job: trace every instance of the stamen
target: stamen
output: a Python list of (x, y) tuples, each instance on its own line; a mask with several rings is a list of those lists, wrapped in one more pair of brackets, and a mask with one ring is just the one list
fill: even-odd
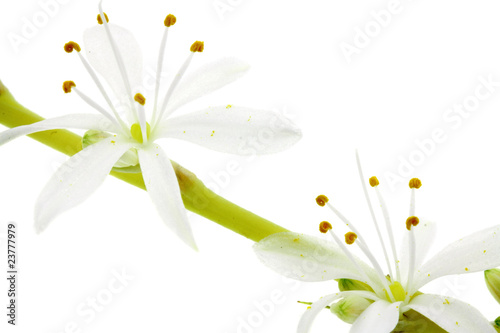
[(357, 269), (359, 273), (363, 278), (366, 281), (361, 281), (366, 283), (371, 286), (375, 286), (375, 285), (368, 275), (366, 273), (360, 266), (351, 253), (347, 248), (335, 234), (331, 229), (327, 232), (332, 236), (334, 240), (348, 258), (354, 265)]
[[(119, 125), (116, 119), (111, 116), (108, 112), (83, 93), (78, 89), (76, 87), (75, 83), (72, 81), (67, 81), (63, 83), (63, 88), (66, 92), (70, 92), (72, 87), (76, 94), (85, 102), (90, 106), (97, 110), (100, 113), (106, 117), (113, 123), (119, 127)], [(67, 88), (70, 91), (66, 91)]]
[(358, 152), (356, 150), (356, 158), (358, 170), (359, 175), (366, 201), (376, 229), (382, 249), (383, 249), (384, 255), (389, 272), (390, 275), (393, 276), (392, 269), (386, 247), (384, 243), (377, 219), (376, 219), (372, 204), (368, 194), (367, 188), (365, 184), (365, 177), (364, 177), (359, 156)]
[(138, 93), (134, 96), (134, 100), (140, 104), (144, 106), (146, 101), (145, 97), (142, 94)]
[(351, 229), (351, 231), (357, 234), (360, 240), (357, 243), (360, 248), (366, 256), (369, 259), (378, 275), (380, 280), (384, 287), (389, 294), (393, 302), (394, 298), (391, 292), (384, 274), (378, 262), (371, 252), (369, 251), (368, 247), (363, 244), (367, 244), (364, 239), (352, 223), (349, 222), (331, 203), (327, 202), (326, 205), (336, 214), (339, 219), (343, 221), (346, 226)]
[(142, 140), (141, 144), (147, 142), (148, 138), (146, 127), (146, 123), (144, 107), (146, 101), (145, 97), (142, 94), (138, 93), (133, 97), (135, 101), (141, 105), (138, 109), (139, 124), (141, 129), (142, 135)]
[(356, 233), (352, 232), (349, 232), (345, 234), (345, 242), (349, 245), (351, 245), (356, 241), (357, 237)]
[(75, 87), (76, 87), (76, 84), (72, 81), (65, 81), (63, 84), (63, 89), (65, 93), (69, 93), (73, 90), (70, 88)]
[[(123, 121), (116, 110), (100, 81), (93, 69), (87, 61), (82, 55), (79, 51), (77, 54), (78, 54), (79, 58), (87, 71), (100, 91), (114, 115), (121, 127), (123, 132), (127, 135), (128, 130), (127, 126)], [(67, 44), (72, 43), (71, 41)]]
[(407, 296), (405, 300), (413, 294), (412, 285), (413, 281), (413, 277), (416, 267), (415, 268), (416, 262), (416, 241), (414, 232), (411, 227), (419, 225), (419, 219), (415, 216), (410, 216), (406, 222), (406, 226), (409, 231), (410, 235), (409, 240), (410, 244), (409, 245), (409, 252), (410, 254), (409, 261), (408, 278), (406, 288), (408, 292)]
[(324, 207), (329, 200), (327, 196), (323, 195), (319, 195), (316, 199), (316, 202), (319, 206)]
[[(192, 44), (190, 48), (191, 52), (179, 70), (172, 82), (166, 94), (160, 110), (160, 113), (157, 119), (155, 119), (155, 126), (160, 122), (163, 117), (170, 98), (180, 81), (187, 69), (189, 65), (192, 60), (193, 56), (196, 52), (202, 52), (204, 49), (204, 42), (197, 41)], [(165, 116), (169, 116), (168, 112)]]
[(203, 52), (204, 50), (204, 42), (200, 41), (196, 41), (191, 45), (190, 50), (192, 52)]
[(413, 226), (417, 226), (419, 223), (419, 218), (415, 216), (410, 216), (406, 221), (406, 226), (407, 230), (411, 230), (412, 225)]
[(152, 120), (156, 119), (157, 114), (158, 100), (160, 82), (163, 64), (166, 43), (169, 29), (168, 28), (176, 23), (176, 17), (170, 13), (165, 19), (164, 23), (166, 27), (161, 41), (160, 48), (157, 65), (156, 82), (155, 91), (154, 104), (153, 109)]
[(176, 22), (176, 17), (174, 15), (170, 14), (168, 14), (164, 21), (164, 25), (167, 27), (169, 27), (175, 24)]
[(68, 53), (72, 53), (74, 49), (75, 50), (78, 52), (82, 51), (81, 50), (81, 48), (78, 43), (71, 41), (64, 45), (64, 50)]
[(395, 242), (389, 215), (385, 202), (378, 188), (378, 186), (375, 186), (374, 188), (381, 207), (382, 211), (386, 224), (386, 229), (389, 236), (391, 247), (393, 254), (393, 259), (395, 264), (397, 281), (400, 281), (401, 279), (400, 271), (399, 266), (399, 262), (397, 258), (397, 254), (396, 249)]
[(319, 231), (322, 233), (327, 233), (329, 229), (330, 231), (332, 228), (332, 226), (329, 222), (325, 221), (324, 221), (319, 224)]
[[(102, 19), (101, 14), (98, 14), (97, 16), (97, 20), (98, 24), (102, 25), (103, 24), (103, 20)], [(109, 19), (106, 13), (103, 13), (105, 18), (106, 22), (109, 22)]]
[[(112, 49), (114, 55), (118, 65), (120, 73), (124, 82), (125, 88), (130, 99), (130, 106), (132, 109), (134, 117), (138, 120), (137, 112), (133, 100), (130, 82), (120, 53), (110, 31), (109, 25), (107, 20), (103, 22), (104, 28)], [(98, 8), (99, 6), (100, 17), (108, 17), (103, 13), (102, 6), (102, 0), (100, 0)]]
[(409, 186), (411, 190), (410, 208), (409, 215), (411, 216), (415, 215), (415, 193), (416, 189), (419, 189), (422, 185), (421, 181), (417, 178), (412, 178), (409, 183)]

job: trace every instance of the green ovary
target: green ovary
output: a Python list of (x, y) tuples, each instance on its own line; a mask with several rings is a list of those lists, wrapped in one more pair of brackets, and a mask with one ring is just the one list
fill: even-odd
[[(130, 131), (133, 138), (140, 143), (143, 143), (143, 139), (141, 127), (139, 123), (136, 123), (132, 125)], [(147, 139), (149, 139), (151, 131), (150, 124), (148, 123), (146, 123), (147, 135)]]
[(396, 302), (403, 301), (405, 300), (406, 296), (406, 292), (401, 284), (397, 281), (396, 281), (390, 285), (390, 289), (396, 301)]

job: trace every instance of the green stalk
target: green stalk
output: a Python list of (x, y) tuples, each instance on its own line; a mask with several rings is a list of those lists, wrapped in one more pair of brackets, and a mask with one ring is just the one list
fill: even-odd
[[(274, 233), (284, 232), (288, 230), (246, 210), (214, 193), (205, 186), (193, 173), (172, 161), (178, 180), (184, 205), (187, 209), (239, 234), (256, 242)], [(45, 119), (19, 104), (0, 80), (0, 123), (10, 128), (34, 123)], [(59, 129), (33, 133), (30, 137), (64, 154), (71, 156), (79, 152), (82, 148), (82, 138), (74, 133), (66, 130)], [(145, 190), (142, 174), (138, 173), (124, 173), (112, 171), (111, 175), (128, 183)]]

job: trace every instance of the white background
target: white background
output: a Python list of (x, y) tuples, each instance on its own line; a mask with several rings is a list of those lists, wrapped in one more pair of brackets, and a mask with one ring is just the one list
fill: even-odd
[[(445, 120), (446, 110), (473, 97), (481, 75), (500, 82), (500, 6), (497, 1), (400, 0), (399, 10), (380, 31), (371, 30), (373, 38), (347, 61), (341, 50), (342, 43), (354, 44), (358, 29), (376, 28), (372, 14), (388, 8), (390, 1), (274, 1), (254, 0), (138, 1), (105, 0), (104, 7), (113, 22), (132, 30), (143, 49), (145, 66), (154, 72), (164, 18), (170, 12), (179, 19), (169, 35), (166, 66), (167, 82), (184, 59), (193, 40), (205, 40), (205, 52), (193, 60), (193, 68), (223, 56), (238, 56), (253, 65), (249, 74), (236, 83), (190, 106), (187, 111), (212, 105), (231, 104), (273, 109), (284, 112), (303, 129), (303, 141), (284, 153), (251, 159), (209, 151), (184, 142), (168, 141), (164, 146), (171, 158), (197, 174), (205, 182), (217, 185), (222, 196), (291, 230), (317, 235), (317, 224), (324, 219), (335, 220), (330, 212), (315, 205), (314, 198), (321, 193), (328, 194), (340, 209), (371, 237), (373, 232), (355, 169), (354, 150), (359, 149), (367, 175), (378, 175), (397, 233), (402, 233), (409, 203), (408, 179), (418, 175), (424, 184), (417, 194), (417, 214), (440, 224), (436, 249), (472, 232), (499, 223), (498, 210), (500, 161), (498, 157), (500, 86), (459, 124)], [(146, 193), (111, 177), (88, 201), (58, 218), (42, 235), (34, 235), (33, 208), (38, 194), (54, 170), (66, 157), (26, 137), (0, 148), (0, 226), (3, 234), (8, 220), (19, 224), (19, 332), (59, 333), (64, 332), (293, 332), (305, 307), (295, 301), (313, 301), (337, 290), (335, 282), (294, 284), (259, 264), (253, 253), (252, 242), (192, 213), (190, 217), (200, 251), (196, 253), (178, 241), (161, 222)], [(76, 56), (64, 53), (62, 46), (70, 39), (81, 43), (83, 31), (96, 23), (97, 3), (93, 1), (69, 0), (51, 8), (51, 17), (43, 22), (43, 0), (3, 1), (0, 17), (0, 78), (22, 104), (47, 118), (88, 109), (74, 94), (64, 95), (60, 86), (64, 80), (75, 80), (89, 95), (98, 96)], [(446, 294), (466, 301), (479, 308), (491, 321), (500, 314), (500, 307), (487, 292), (481, 272), (465, 276), (444, 278), (425, 287), (423, 291)], [(86, 309), (88, 298), (104, 296), (115, 271), (124, 270), (134, 278), (92, 317), (79, 315), (78, 309)], [(348, 332), (348, 326), (326, 311), (319, 316), (311, 332)], [(233, 160), (240, 164), (240, 173), (221, 186), (213, 179)], [(34, 15), (40, 28), (20, 45), (13, 47), (12, 36), (23, 37), (22, 30), (27, 21), (34, 22)], [(416, 142), (429, 142), (435, 129), (442, 129), (445, 139), (423, 152)], [(281, 303), (260, 311), (255, 303), (264, 304), (275, 292), (283, 294)], [(400, 174), (401, 160), (413, 159), (411, 175)], [(385, 173), (402, 176), (404, 180), (390, 187)], [(6, 302), (6, 286), (0, 284), (0, 307)], [(380, 255), (376, 238), (371, 239), (373, 251)], [(6, 326), (2, 309), (0, 328)]]

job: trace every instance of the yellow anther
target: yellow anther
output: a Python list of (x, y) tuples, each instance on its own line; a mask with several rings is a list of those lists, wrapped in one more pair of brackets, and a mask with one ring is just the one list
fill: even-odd
[(65, 81), (63, 84), (63, 89), (65, 93), (70, 93), (71, 91), (72, 87), (76, 87), (76, 84), (72, 81)]
[[(131, 127), (131, 134), (134, 139), (140, 143), (143, 143), (142, 129), (139, 123), (134, 123)], [(146, 123), (146, 127), (147, 137), (149, 140), (151, 130), (150, 125), (149, 123)]]
[(203, 52), (204, 48), (204, 42), (200, 41), (196, 41), (191, 45), (190, 50), (192, 52)]
[(167, 27), (169, 27), (175, 24), (176, 22), (176, 17), (172, 14), (168, 14), (164, 21), (164, 25)]
[(356, 240), (357, 238), (357, 234), (353, 232), (349, 232), (345, 234), (345, 241), (348, 245), (352, 245)]
[(322, 206), (322, 207), (326, 205), (326, 204), (329, 200), (327, 196), (323, 195), (319, 195), (316, 199), (316, 203), (320, 206)]
[(406, 221), (406, 226), (407, 230), (411, 230), (412, 225), (413, 226), (417, 226), (419, 223), (419, 218), (415, 216), (410, 216)]
[(73, 50), (77, 50), (75, 51), (80, 52), (81, 50), (80, 46), (76, 42), (70, 41), (64, 45), (64, 50), (68, 53), (74, 52), (73, 51)]
[(374, 187), (379, 185), (380, 184), (378, 178), (374, 176), (369, 179), (370, 186)]
[(422, 185), (422, 181), (421, 183), (420, 179), (416, 178), (412, 178), (409, 182), (409, 187), (413, 189), (414, 188), (419, 189)]
[(145, 105), (146, 99), (142, 94), (138, 93), (134, 96), (134, 100), (140, 104), (143, 105)]
[(324, 221), (319, 224), (319, 231), (322, 233), (327, 233), (329, 229), (330, 231), (332, 228), (332, 226), (329, 222), (325, 221)]
[[(103, 21), (100, 14), (98, 14), (97, 17), (98, 24), (102, 25), (103, 23)], [(106, 13), (103, 13), (107, 23), (108, 21), (109, 23), (109, 19)]]

